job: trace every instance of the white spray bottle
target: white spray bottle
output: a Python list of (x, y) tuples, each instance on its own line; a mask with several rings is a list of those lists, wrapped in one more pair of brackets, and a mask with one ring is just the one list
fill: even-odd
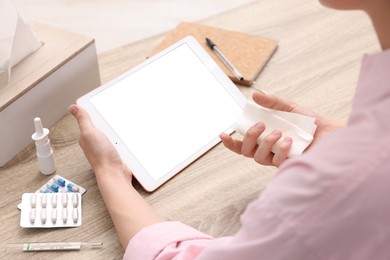
[(41, 120), (39, 117), (34, 118), (35, 132), (32, 136), (32, 138), (35, 142), (36, 148), (36, 153), (38, 160), (41, 173), (45, 175), (50, 175), (56, 171), (53, 154), (53, 151), (48, 137), (49, 131), (47, 128), (43, 128)]

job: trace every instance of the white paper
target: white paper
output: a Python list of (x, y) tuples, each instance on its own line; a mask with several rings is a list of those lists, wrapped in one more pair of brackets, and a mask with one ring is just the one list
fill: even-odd
[(279, 141), (272, 147), (272, 152), (276, 152), (278, 145), (282, 142), (284, 138), (288, 136), (294, 140), (288, 156), (291, 157), (302, 154), (303, 152), (313, 140), (313, 135), (316, 129), (315, 118), (298, 114), (279, 111), (265, 108), (258, 105), (253, 102), (248, 102), (246, 105), (242, 114), (236, 121), (234, 127), (235, 130), (242, 135), (245, 135), (249, 128), (259, 122), (265, 123), (266, 129), (258, 139), (257, 144), (266, 136), (276, 129), (280, 130), (283, 134)]
[(42, 44), (38, 39), (27, 22), (18, 12), (14, 5), (8, 0), (0, 0), (0, 82), (7, 81), (9, 80), (11, 73), (11, 68), (26, 57), (40, 48)]

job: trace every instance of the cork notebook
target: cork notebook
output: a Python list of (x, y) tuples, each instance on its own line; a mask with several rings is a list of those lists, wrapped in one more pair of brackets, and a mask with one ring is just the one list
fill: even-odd
[[(276, 40), (264, 37), (255, 36), (243, 33), (192, 23), (182, 22), (175, 29), (170, 32), (167, 36), (147, 57), (150, 57), (188, 35), (195, 37), (198, 41), (229, 77), (234, 82), (241, 85), (250, 86), (269, 60), (277, 48), (278, 44)], [(205, 39), (206, 37), (210, 38), (218, 47), (221, 51), (243, 76), (245, 80), (239, 81), (210, 48), (207, 44)]]

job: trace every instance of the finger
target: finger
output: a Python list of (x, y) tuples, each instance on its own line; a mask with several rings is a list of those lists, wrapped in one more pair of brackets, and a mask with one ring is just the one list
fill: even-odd
[(280, 144), (278, 148), (278, 150), (273, 157), (272, 162), (273, 165), (278, 166), (286, 160), (289, 152), (291, 148), (292, 144), (292, 138), (290, 137), (286, 137)]
[(225, 133), (222, 133), (220, 136), (221, 140), (225, 147), (234, 152), (238, 154), (241, 154), (242, 141), (235, 140), (229, 135)]
[(275, 143), (280, 139), (282, 135), (281, 131), (275, 129), (272, 133), (263, 138), (254, 156), (255, 161), (261, 164), (271, 164), (273, 160), (269, 160), (274, 156), (272, 152), (272, 148)]
[(255, 153), (258, 146), (257, 141), (257, 140), (262, 133), (263, 133), (265, 129), (265, 125), (264, 124), (259, 122), (255, 125), (249, 128), (247, 132), (245, 133), (242, 145), (241, 151), (244, 156), (248, 157), (252, 157)]
[(288, 101), (280, 98), (273, 95), (269, 95), (258, 92), (254, 92), (252, 97), (255, 102), (260, 105), (264, 107), (283, 111), (290, 112), (297, 106), (294, 102)]
[(68, 110), (76, 119), (80, 128), (81, 133), (83, 133), (89, 130), (94, 128), (94, 126), (87, 112), (81, 107), (77, 105), (73, 104), (68, 109)]

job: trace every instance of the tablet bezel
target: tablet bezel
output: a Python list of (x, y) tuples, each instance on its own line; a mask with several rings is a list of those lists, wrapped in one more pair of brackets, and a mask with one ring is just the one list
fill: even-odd
[[(96, 127), (106, 134), (109, 139), (117, 150), (123, 161), (127, 165), (143, 188), (149, 192), (153, 191), (178, 173), (214, 146), (220, 142), (219, 133), (208, 143), (204, 145), (202, 149), (194, 152), (191, 156), (162, 177), (158, 180), (154, 180), (132, 153), (130, 148), (125, 145), (91, 102), (89, 99), (137, 71), (150, 64), (156, 60), (186, 43), (196, 55), (230, 95), (243, 110), (247, 99), (244, 96), (236, 86), (228, 77), (197, 41), (192, 36), (188, 36), (162, 51), (107, 83), (81, 97), (77, 100), (77, 104), (84, 108), (89, 114)], [(232, 126), (224, 131), (229, 134), (233, 132)], [(233, 125), (234, 118), (232, 118), (232, 125)]]

